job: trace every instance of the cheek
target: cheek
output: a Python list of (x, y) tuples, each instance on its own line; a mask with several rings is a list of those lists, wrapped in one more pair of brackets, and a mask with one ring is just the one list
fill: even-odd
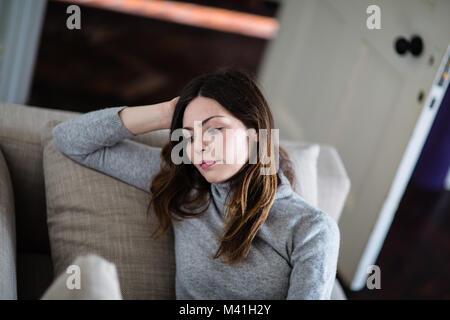
[(189, 159), (192, 164), (194, 163), (194, 149), (192, 145), (193, 144), (188, 144), (186, 147), (186, 152)]
[(247, 161), (248, 155), (248, 137), (244, 134), (240, 133), (233, 136), (228, 137), (228, 140), (225, 141), (225, 151), (230, 157), (230, 161), (233, 161), (232, 164), (241, 164)]

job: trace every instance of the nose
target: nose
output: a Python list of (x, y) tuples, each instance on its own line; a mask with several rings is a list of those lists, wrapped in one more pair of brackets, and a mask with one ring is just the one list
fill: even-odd
[(202, 137), (201, 142), (195, 141), (194, 142), (194, 152), (201, 155), (201, 154), (211, 146), (212, 141), (210, 141), (210, 139)]
[(196, 158), (202, 159), (203, 157), (207, 158), (211, 158), (216, 156), (217, 151), (216, 149), (215, 140), (217, 140), (217, 136), (206, 131), (207, 132), (203, 132), (202, 139), (196, 139), (194, 138), (193, 148), (194, 152)]

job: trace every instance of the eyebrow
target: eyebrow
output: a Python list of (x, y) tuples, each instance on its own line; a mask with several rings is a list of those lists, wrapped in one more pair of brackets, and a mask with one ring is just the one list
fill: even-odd
[[(217, 116), (212, 116), (202, 121), (202, 126), (206, 124), (210, 119), (217, 117), (225, 117), (223, 116), (215, 115)], [(190, 131), (194, 130), (190, 127), (183, 127), (183, 129), (192, 130)]]

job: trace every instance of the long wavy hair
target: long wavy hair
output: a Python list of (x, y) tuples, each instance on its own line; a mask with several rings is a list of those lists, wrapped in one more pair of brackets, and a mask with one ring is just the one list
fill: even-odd
[[(215, 72), (201, 75), (194, 78), (183, 88), (173, 113), (170, 132), (183, 127), (183, 115), (188, 104), (198, 96), (214, 99), (237, 118), (241, 120), (248, 129), (253, 128), (258, 133), (260, 129), (267, 129), (267, 139), (257, 139), (255, 150), (267, 150), (266, 154), (269, 159), (261, 158), (255, 163), (247, 161), (237, 173), (230, 178), (230, 192), (227, 197), (232, 196), (226, 211), (226, 222), (222, 235), (217, 237), (220, 244), (216, 253), (212, 258), (216, 259), (223, 255), (227, 264), (239, 263), (247, 257), (254, 237), (266, 220), (275, 199), (277, 188), (281, 181), (278, 174), (261, 174), (262, 168), (267, 168), (267, 163), (274, 164), (274, 152), (272, 152), (272, 129), (274, 129), (274, 121), (268, 105), (252, 75), (245, 71), (234, 67), (222, 67)], [(169, 141), (161, 149), (161, 171), (154, 176), (150, 189), (150, 200), (147, 210), (147, 217), (149, 217), (152, 204), (158, 221), (158, 225), (152, 236), (159, 230), (159, 235), (163, 235), (172, 223), (172, 219), (181, 220), (201, 216), (208, 208), (212, 199), (210, 184), (192, 163), (174, 164), (171, 160), (172, 149), (181, 141)], [(295, 190), (295, 173), (287, 151), (279, 145), (279, 166)]]

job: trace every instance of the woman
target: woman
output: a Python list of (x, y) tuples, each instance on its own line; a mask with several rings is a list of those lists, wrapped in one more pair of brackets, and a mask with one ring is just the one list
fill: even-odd
[[(280, 147), (279, 171), (264, 171), (267, 166), (278, 169), (273, 152), (261, 152), (277, 146), (270, 129), (274, 129), (272, 114), (266, 101), (252, 77), (244, 71), (233, 68), (223, 68), (214, 73), (201, 75), (189, 82), (177, 98), (153, 105), (130, 107), (123, 106), (107, 108), (80, 115), (59, 124), (53, 130), (54, 142), (64, 154), (83, 165), (110, 175), (150, 193), (149, 214), (151, 206), (159, 221), (159, 235), (172, 226), (175, 237), (176, 279), (176, 299), (329, 299), (335, 280), (340, 237), (337, 223), (324, 212), (306, 202), (294, 189), (294, 174), (287, 152)], [(170, 128), (171, 140), (162, 148), (152, 147), (127, 139), (147, 132)], [(258, 133), (265, 128), (268, 135), (263, 139), (247, 132)], [(250, 162), (256, 152), (259, 160)], [(229, 161), (240, 157), (245, 161)]]

